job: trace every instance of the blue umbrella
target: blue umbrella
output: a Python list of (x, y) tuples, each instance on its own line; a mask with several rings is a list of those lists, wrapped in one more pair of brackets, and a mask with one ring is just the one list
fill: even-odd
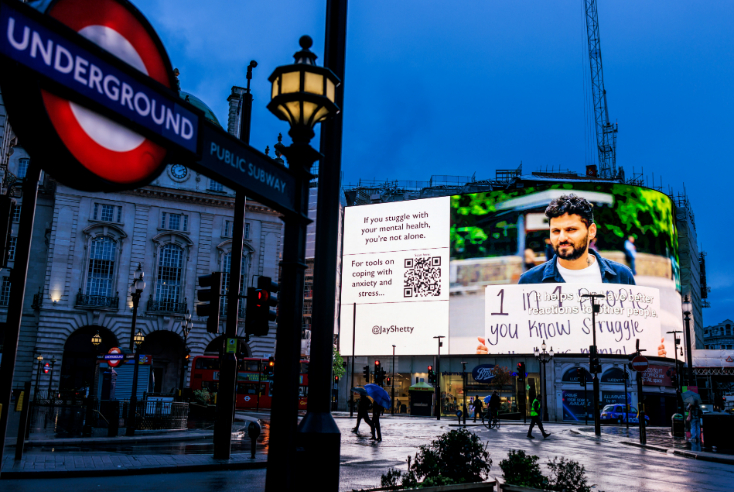
[(367, 384), (363, 387), (367, 393), (367, 395), (373, 399), (375, 403), (381, 406), (386, 409), (391, 407), (391, 399), (387, 392), (381, 387), (375, 384)]
[(367, 393), (364, 388), (360, 387), (354, 387), (350, 389), (352, 390), (351, 391), (360, 395), (361, 396), (367, 396)]
[(483, 400), (485, 404), (489, 404), (489, 401), (491, 397), (491, 395), (489, 395), (485, 397), (484, 400)]

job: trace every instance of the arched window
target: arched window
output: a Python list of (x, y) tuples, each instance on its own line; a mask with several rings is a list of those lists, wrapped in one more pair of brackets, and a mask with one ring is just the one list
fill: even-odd
[[(226, 296), (229, 289), (231, 266), (231, 251), (223, 255), (222, 264), (222, 296)], [(245, 254), (242, 258), (240, 273), (240, 294), (246, 293), (249, 268), (249, 255)], [(226, 297), (221, 297), (221, 313), (226, 316), (227, 314), (227, 301)], [(244, 319), (244, 303), (240, 302), (239, 317)]]
[(91, 240), (88, 268), (87, 270), (86, 295), (90, 296), (87, 301), (88, 305), (95, 304), (104, 305), (108, 304), (106, 298), (112, 297), (114, 286), (114, 275), (117, 245), (116, 241), (109, 237), (105, 236), (101, 236)]
[(156, 310), (177, 312), (181, 310), (180, 302), (182, 290), (184, 249), (175, 244), (170, 243), (161, 247), (158, 254), (158, 260), (155, 299), (158, 305)]

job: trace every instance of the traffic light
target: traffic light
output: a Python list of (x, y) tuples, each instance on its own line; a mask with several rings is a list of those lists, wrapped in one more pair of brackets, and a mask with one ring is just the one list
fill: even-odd
[(391, 386), (391, 379), (392, 378), (388, 377), (387, 376), (386, 381), (387, 386)]
[(43, 370), (44, 374), (48, 374), (50, 370), (50, 364), (47, 362), (46, 362), (43, 367)]
[(245, 329), (246, 335), (259, 336), (267, 336), (269, 329), (269, 321), (276, 321), (277, 313), (269, 308), (277, 306), (278, 300), (276, 294), (279, 288), (278, 284), (273, 282), (270, 277), (261, 277), (258, 278), (258, 288), (248, 288), (247, 295), (246, 324)]
[(374, 371), (375, 375), (375, 384), (382, 386), (383, 383), (384, 373), (381, 368), (379, 360), (375, 360), (374, 366), (375, 365)]
[(431, 385), (432, 384), (436, 383), (436, 377), (435, 373), (432, 368), (433, 367), (429, 365), (428, 368), (428, 381)]
[(601, 368), (596, 346), (592, 345), (589, 349), (589, 356), (590, 370), (589, 372), (593, 374), (597, 374), (601, 372)]
[(334, 379), (334, 383), (337, 384), (338, 384), (339, 380), (339, 376), (336, 376), (335, 374)]
[(525, 380), (526, 370), (525, 363), (520, 361), (517, 365), (517, 369), (518, 383), (523, 383), (524, 385)]
[(585, 387), (586, 385), (586, 380), (585, 373), (584, 369), (579, 367), (578, 369), (577, 367), (577, 373), (579, 377), (579, 383), (581, 387)]
[(363, 367), (363, 375), (367, 383), (369, 383), (370, 377), (370, 367), (367, 365)]
[(202, 302), (196, 305), (196, 314), (200, 317), (207, 317), (207, 332), (217, 334), (219, 330), (220, 306), (219, 297), (220, 299), (222, 288), (222, 272), (212, 272), (211, 274), (198, 277), (198, 283), (201, 288), (197, 292), (197, 300)]
[(274, 366), (275, 362), (274, 361), (274, 357), (270, 356), (268, 360), (265, 370), (268, 377), (273, 377), (274, 373)]

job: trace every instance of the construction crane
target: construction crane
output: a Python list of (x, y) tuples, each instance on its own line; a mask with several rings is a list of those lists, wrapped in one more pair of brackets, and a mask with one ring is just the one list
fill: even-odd
[(592, 95), (594, 108), (595, 124), (599, 162), (598, 177), (613, 178), (617, 177), (616, 162), (616, 140), (618, 125), (610, 123), (607, 104), (606, 92), (604, 86), (597, 5), (596, 0), (585, 0), (585, 13), (590, 64)]

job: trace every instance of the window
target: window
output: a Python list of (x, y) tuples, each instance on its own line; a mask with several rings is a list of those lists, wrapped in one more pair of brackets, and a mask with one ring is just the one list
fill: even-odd
[(113, 278), (115, 265), (116, 247), (116, 243), (111, 237), (99, 237), (91, 240), (90, 256), (87, 277), (86, 294), (89, 296), (108, 297), (112, 297), (113, 293)]
[(8, 277), (5, 277), (0, 288), (0, 306), (9, 306), (9, 299), (11, 287), (10, 281), (9, 281)]
[(15, 237), (11, 237), (9, 246), (8, 251), (8, 261), (14, 261), (15, 257), (17, 238)]
[[(222, 272), (222, 297), (220, 298), (221, 308), (220, 308), (223, 315), (227, 315), (227, 302), (226, 296), (228, 292), (229, 286), (231, 266), (231, 252), (227, 252), (223, 259)], [(240, 294), (246, 292), (249, 263), (248, 265), (248, 256), (243, 255), (241, 265), (240, 274)], [(240, 317), (244, 317), (243, 309), (244, 303), (240, 302)]]
[(179, 214), (163, 212), (161, 214), (161, 228), (186, 232), (188, 229), (188, 216), (183, 214)]
[(16, 203), (12, 208), (12, 221), (16, 223), (19, 222), (21, 210), (21, 205), (20, 203)]
[(183, 260), (184, 252), (182, 248), (174, 244), (167, 244), (160, 248), (159, 254), (157, 274), (156, 293), (156, 300), (160, 302), (160, 310), (169, 311), (175, 311), (175, 304), (179, 303), (182, 285), (183, 268)]
[(222, 184), (210, 179), (209, 184), (209, 190), (212, 191), (221, 192), (225, 190), (223, 190), (223, 186)]
[[(233, 221), (225, 220), (224, 223), (224, 237), (232, 237), (233, 231)], [(243, 239), (250, 239), (250, 224), (245, 222), (245, 226), (243, 234)]]
[(121, 215), (122, 207), (113, 205), (107, 204), (94, 203), (92, 218), (94, 220), (109, 222), (121, 222)]
[(27, 158), (21, 158), (18, 162), (18, 178), (25, 178), (26, 176), (29, 165), (29, 159)]
[(726, 333), (724, 334), (728, 335), (731, 335), (731, 325), (727, 324), (726, 327)]

